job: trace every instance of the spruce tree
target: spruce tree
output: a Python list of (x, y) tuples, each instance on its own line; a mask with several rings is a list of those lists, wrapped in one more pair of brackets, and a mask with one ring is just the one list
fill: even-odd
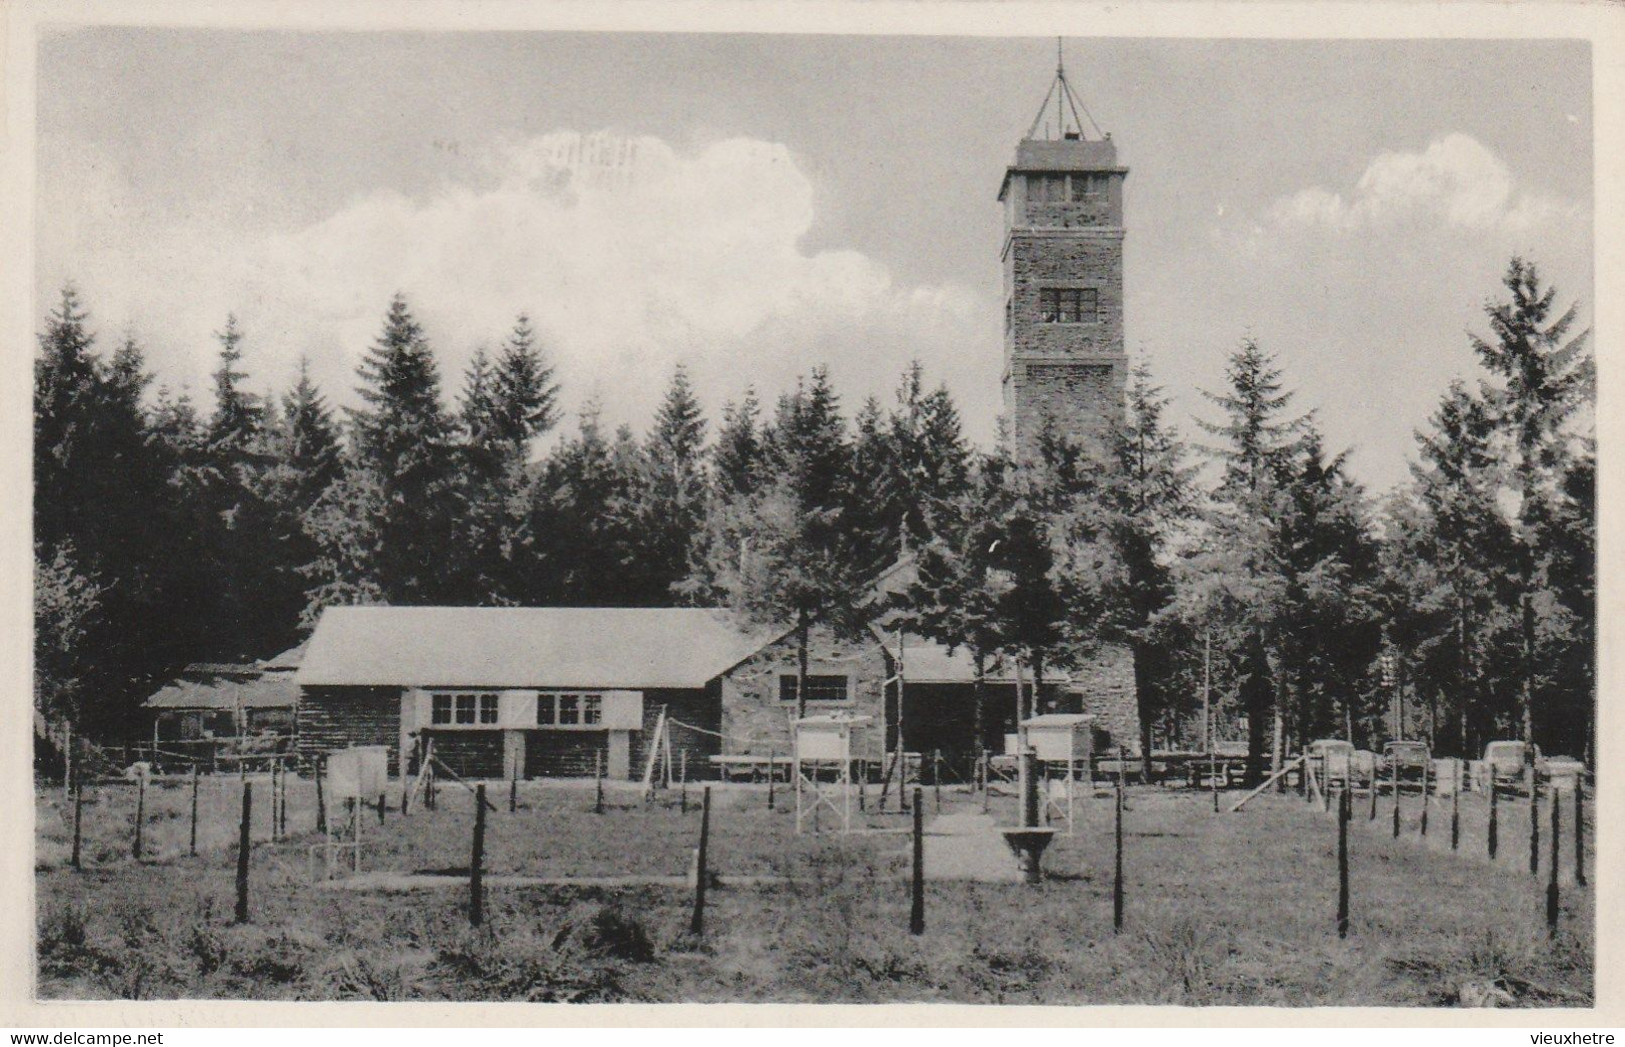
[(591, 400), (581, 409), (577, 436), (559, 444), (548, 457), (532, 493), (529, 526), (534, 538), (534, 553), (527, 558), (522, 603), (573, 606), (622, 606), (631, 587), (633, 535), (631, 523), (636, 489), (636, 446), (629, 433), (619, 433), (612, 442), (602, 430), (599, 405)]
[(836, 396), (824, 368), (818, 368), (792, 392), (779, 398), (773, 423), (763, 436), (764, 480), (756, 490), (717, 499), (709, 513), (695, 568), (680, 588), (691, 599), (724, 598), (744, 619), (763, 624), (783, 625), (793, 629), (797, 650), (797, 713), (805, 715), (810, 636), (815, 624), (826, 626), (842, 637), (856, 635), (874, 609), (858, 543), (849, 520), (852, 449)]
[[(1249, 338), (1231, 355), (1226, 371), (1227, 388), (1221, 393), (1202, 393), (1224, 413), (1222, 423), (1197, 422), (1200, 427), (1220, 441), (1203, 449), (1222, 467), (1221, 477), (1206, 510), (1203, 549), (1181, 563), (1181, 599), (1186, 615), (1222, 631), (1222, 648), (1241, 653), (1249, 730), (1246, 779), (1254, 783), (1262, 778), (1267, 749), (1271, 768), (1279, 769), (1283, 756), (1287, 677), (1284, 626), (1290, 615), (1288, 565), (1283, 562), (1277, 522), (1287, 510), (1287, 484), (1309, 417), (1289, 414), (1292, 397), (1273, 358)], [(1266, 733), (1273, 718), (1273, 743)]]
[(739, 404), (729, 403), (723, 407), (723, 421), (713, 452), (712, 474), (716, 494), (722, 498), (733, 498), (753, 494), (762, 481), (763, 463), (762, 433), (760, 427), (760, 404), (753, 389), (748, 389)]
[(1196, 470), (1185, 462), (1185, 447), (1164, 419), (1169, 402), (1143, 362), (1132, 371), (1127, 392), (1127, 409), (1109, 435), (1115, 468), (1104, 473), (1104, 530), (1113, 549), (1114, 570), (1106, 582), (1104, 631), (1110, 639), (1128, 644), (1133, 656), (1142, 754), (1152, 752), (1152, 727), (1173, 701), (1170, 611), (1174, 596), (1173, 548), (1197, 507), (1191, 491)]
[(559, 388), (553, 367), (547, 363), (527, 315), (520, 313), (500, 352), (492, 376), (493, 427), (496, 438), (518, 449), (520, 457), (527, 457), (532, 443), (557, 425)]
[(1537, 609), (1545, 551), (1541, 546), (1539, 521), (1556, 489), (1574, 448), (1570, 420), (1588, 399), (1593, 380), (1592, 361), (1585, 351), (1589, 330), (1570, 335), (1577, 317), (1577, 304), (1555, 314), (1556, 287), (1543, 286), (1535, 266), (1515, 256), (1502, 280), (1511, 300), (1487, 303), (1485, 309), (1493, 334), (1490, 340), (1471, 334), (1472, 347), (1492, 378), (1482, 386), (1482, 394), (1495, 417), (1510, 476), (1507, 486), (1516, 504), (1517, 566), (1522, 664), (1519, 697), (1520, 736), (1527, 742), (1534, 740), (1536, 679)]
[(678, 365), (641, 451), (639, 497), (635, 507), (637, 544), (634, 556), (638, 583), (630, 596), (639, 603), (666, 604), (676, 598), (675, 588), (688, 576), (692, 551), (707, 511), (708, 474), (706, 469), (705, 420), (685, 367)]
[[(329, 545), (337, 549), (372, 548), (370, 587), (390, 603), (436, 603), (450, 595), (455, 583), (445, 571), (445, 556), (452, 543), (457, 507), (455, 464), (452, 455), (453, 423), (442, 405), (439, 372), (428, 341), (401, 294), (392, 298), (383, 329), (360, 366), (358, 395), (365, 406), (350, 413), (356, 471), (367, 473), (366, 479), (350, 478), (362, 488), (376, 490), (376, 509), (353, 525), (376, 529), (367, 541), (329, 535)], [(358, 491), (344, 502), (366, 503)]]
[(235, 458), (250, 448), (260, 435), (265, 419), (265, 409), (258, 398), (240, 389), (240, 384), (247, 374), (237, 368), (243, 357), (242, 343), (243, 335), (234, 314), (228, 314), (225, 327), (214, 336), (220, 343), (219, 366), (212, 376), (215, 389), (215, 405), (208, 432), (209, 440), (221, 456)]

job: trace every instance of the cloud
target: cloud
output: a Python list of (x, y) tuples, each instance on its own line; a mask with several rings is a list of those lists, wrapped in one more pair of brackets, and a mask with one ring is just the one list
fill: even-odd
[(1507, 164), (1469, 134), (1453, 133), (1434, 140), (1422, 152), (1385, 152), (1372, 159), (1348, 195), (1318, 185), (1276, 201), (1267, 214), (1275, 226), (1321, 228), (1344, 232), (1422, 220), (1468, 231), (1524, 232), (1552, 219), (1572, 215), (1576, 209), (1548, 196), (1519, 190)]
[[(557, 364), (570, 402), (598, 394), (609, 419), (644, 427), (675, 363), (686, 362), (714, 403), (742, 391), (748, 377), (769, 398), (814, 364), (828, 362), (846, 389), (888, 389), (906, 360), (977, 346), (997, 375), (995, 307), (963, 286), (900, 286), (886, 267), (860, 251), (801, 247), (814, 222), (815, 187), (785, 145), (736, 137), (682, 152), (658, 138), (560, 131), (537, 138), (490, 143), (456, 179), (425, 198), (381, 188), (299, 228), (248, 231), (207, 223), (129, 234), (124, 226), (66, 231), (41, 255), (72, 259), (102, 322), (131, 319), (149, 344), (162, 380), (201, 389), (217, 348), (209, 336), (233, 310), (243, 322), (254, 383), (282, 388), (299, 354), (308, 354), (331, 399), (349, 401), (356, 362), (377, 333), (390, 295), (405, 291), (434, 343), (449, 395), (476, 344), (498, 342), (521, 310), (530, 314)], [(102, 171), (97, 195), (117, 191)]]

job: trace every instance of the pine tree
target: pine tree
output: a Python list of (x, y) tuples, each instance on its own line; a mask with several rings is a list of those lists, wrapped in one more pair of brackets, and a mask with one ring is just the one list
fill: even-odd
[(340, 476), (343, 456), (336, 423), (323, 395), (311, 379), (308, 359), (303, 357), (299, 361), (296, 383), (282, 399), (282, 413), (275, 446), (276, 457), (291, 473), (295, 492), (286, 501), (291, 506), (302, 508), (310, 506), (322, 492)]
[(709, 479), (706, 468), (705, 419), (685, 368), (678, 364), (653, 426), (641, 450), (639, 466), (642, 476), (635, 511), (638, 540), (634, 556), (638, 583), (632, 597), (639, 603), (664, 604), (675, 598), (674, 590), (689, 574), (691, 550), (706, 514)]
[(851, 481), (851, 446), (826, 369), (816, 368), (808, 381), (799, 381), (796, 390), (779, 398), (774, 423), (763, 436), (765, 480), (757, 490), (718, 499), (710, 511), (694, 569), (680, 588), (691, 600), (722, 595), (745, 620), (791, 627), (797, 640), (797, 715), (804, 715), (811, 629), (816, 622), (842, 635), (855, 635), (873, 609), (860, 553), (848, 516)]
[(229, 314), (224, 329), (215, 335), (221, 346), (219, 367), (212, 375), (215, 387), (215, 406), (208, 430), (209, 441), (221, 456), (235, 459), (247, 450), (259, 438), (265, 419), (265, 410), (258, 398), (241, 390), (240, 384), (247, 374), (237, 369), (243, 355), (241, 347), (243, 335), (234, 314)]
[(636, 465), (637, 448), (629, 432), (618, 433), (613, 441), (604, 437), (597, 402), (589, 401), (581, 410), (577, 436), (558, 445), (543, 466), (541, 478), (534, 488), (529, 527), (535, 538), (534, 554), (528, 559), (522, 603), (573, 606), (622, 606), (631, 587), (633, 535), (631, 522), (637, 482)]
[(493, 422), (495, 437), (519, 449), (520, 457), (527, 457), (532, 443), (557, 425), (559, 388), (553, 367), (547, 364), (526, 314), (521, 313), (500, 352), (492, 377)]
[(1191, 493), (1196, 470), (1185, 462), (1185, 447), (1164, 420), (1169, 402), (1143, 362), (1132, 371), (1127, 396), (1127, 410), (1113, 429), (1110, 440), (1115, 468), (1105, 472), (1103, 528), (1113, 549), (1114, 570), (1105, 585), (1105, 631), (1108, 638), (1128, 644), (1133, 654), (1142, 753), (1152, 752), (1152, 726), (1167, 710), (1174, 696), (1169, 629), (1174, 592), (1172, 546), (1191, 519), (1196, 507)]
[(916, 552), (914, 575), (908, 586), (892, 600), (897, 625), (946, 646), (951, 651), (966, 648), (973, 665), (973, 724), (978, 747), (987, 747), (994, 736), (986, 709), (986, 672), (992, 660), (1008, 647), (1003, 610), (1011, 579), (998, 566), (1003, 523), (1012, 511), (1010, 491), (1005, 482), (1009, 467), (1002, 459), (991, 457), (980, 460), (961, 490), (935, 503), (931, 538)]
[(929, 540), (933, 530), (932, 509), (939, 501), (958, 498), (969, 481), (970, 457), (963, 436), (959, 414), (945, 385), (927, 394), (924, 390), (924, 371), (916, 360), (905, 371), (896, 394), (897, 403), (888, 422), (892, 469), (890, 511), (895, 514), (895, 530), (906, 544), (915, 547)]
[[(1309, 417), (1288, 414), (1293, 394), (1285, 389), (1274, 359), (1249, 338), (1232, 354), (1226, 372), (1227, 390), (1203, 395), (1224, 412), (1224, 422), (1197, 424), (1221, 441), (1204, 449), (1222, 468), (1221, 479), (1206, 510), (1202, 550), (1181, 562), (1180, 599), (1186, 616), (1224, 633), (1222, 648), (1241, 653), (1249, 730), (1247, 778), (1254, 783), (1262, 777), (1266, 746), (1273, 769), (1282, 762), (1288, 679), (1285, 627), (1292, 611), (1290, 566), (1284, 560), (1278, 521), (1289, 509), (1288, 486)], [(1273, 745), (1266, 737), (1266, 722), (1273, 719)]]
[(739, 404), (727, 403), (723, 409), (723, 422), (713, 453), (713, 474), (717, 496), (724, 498), (753, 495), (762, 481), (764, 451), (760, 426), (760, 404), (753, 389), (748, 389)]
[(1445, 703), (1455, 728), (1436, 741), (1441, 750), (1464, 756), (1475, 754), (1494, 736), (1501, 694), (1509, 694), (1494, 672), (1508, 646), (1513, 618), (1505, 610), (1516, 598), (1508, 568), (1517, 557), (1513, 535), (1496, 503), (1501, 465), (1494, 443), (1495, 425), (1485, 402), (1455, 381), (1443, 397), (1426, 430), (1417, 431), (1420, 459), (1411, 466), (1413, 486), (1390, 502), (1385, 548), (1385, 603), (1395, 642), (1412, 653), (1412, 673), (1419, 689)]
[[(358, 394), (365, 406), (350, 413), (355, 467), (345, 481), (358, 487), (337, 499), (338, 504), (373, 505), (373, 510), (348, 524), (328, 513), (320, 537), (333, 557), (368, 549), (369, 573), (360, 588), (393, 603), (434, 603), (444, 599), (455, 584), (445, 570), (445, 555), (452, 546), (457, 508), (455, 464), (452, 455), (453, 422), (442, 406), (438, 368), (421, 327), (413, 317), (404, 296), (397, 294), (391, 302), (382, 331), (360, 366)], [(375, 527), (375, 533), (367, 538), (331, 532), (330, 527)], [(352, 564), (339, 574), (352, 577), (360, 564)], [(376, 492), (376, 504), (363, 494)]]
[(127, 731), (137, 727), (137, 703), (150, 683), (199, 653), (187, 606), (177, 603), (174, 580), (187, 570), (177, 506), (168, 487), (161, 448), (150, 438), (141, 403), (149, 379), (140, 347), (128, 336), (109, 362), (97, 354), (86, 311), (70, 283), (44, 324), (35, 365), (34, 468), (34, 539), (45, 588), (37, 593), (36, 611), (47, 629), (61, 625), (50, 591), (89, 592), (73, 579), (92, 580), (98, 594), (94, 616), (80, 616), (90, 634), (71, 677), (58, 677), (75, 687), (77, 697), (38, 694), (47, 705), (75, 708), (92, 731)]
[(260, 598), (266, 605), (270, 628), (265, 639), (267, 648), (290, 643), (319, 608), (310, 605), (311, 579), (319, 574), (323, 551), (311, 532), (310, 518), (325, 493), (343, 477), (344, 462), (342, 448), (331, 410), (310, 376), (308, 359), (300, 358), (295, 384), (283, 395), (264, 432), (264, 464), (257, 478), (258, 490), (268, 509), (267, 532), (272, 540), (269, 552), (275, 573)]
[(1471, 335), (1472, 346), (1493, 380), (1483, 384), (1482, 394), (1494, 415), (1509, 464), (1510, 488), (1517, 503), (1516, 523), (1519, 554), (1517, 558), (1522, 665), (1519, 698), (1520, 735), (1526, 742), (1534, 739), (1535, 721), (1537, 598), (1543, 583), (1539, 520), (1544, 511), (1543, 503), (1553, 497), (1572, 450), (1573, 436), (1568, 423), (1586, 401), (1593, 382), (1593, 362), (1585, 353), (1589, 330), (1570, 337), (1577, 315), (1577, 304), (1554, 316), (1556, 288), (1542, 286), (1536, 266), (1514, 257), (1503, 279), (1511, 300), (1485, 304), (1494, 341)]
[(849, 499), (844, 516), (864, 573), (877, 574), (902, 554), (901, 534), (904, 499), (908, 495), (901, 487), (902, 476), (896, 453), (897, 449), (877, 399), (870, 397), (862, 405), (854, 419), (854, 433), (850, 458)]
[(1286, 416), (1294, 394), (1284, 389), (1281, 372), (1273, 358), (1249, 338), (1231, 355), (1226, 371), (1227, 390), (1223, 393), (1202, 392), (1203, 397), (1221, 409), (1225, 421), (1213, 424), (1198, 420), (1199, 427), (1221, 440), (1220, 444), (1203, 448), (1225, 467), (1220, 489), (1222, 495), (1233, 500), (1242, 493), (1268, 489), (1276, 479), (1276, 472), (1297, 446), (1297, 438), (1307, 423), (1307, 416)]

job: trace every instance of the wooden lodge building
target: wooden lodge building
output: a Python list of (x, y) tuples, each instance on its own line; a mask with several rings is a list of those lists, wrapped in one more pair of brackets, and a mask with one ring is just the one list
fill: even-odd
[[(717, 757), (784, 757), (791, 751), (797, 680), (794, 632), (741, 628), (725, 611), (687, 608), (500, 608), (331, 607), (322, 614), (298, 673), (297, 748), (304, 761), (354, 745), (386, 745), (392, 773), (399, 773), (399, 756), (432, 739), (436, 758), (465, 778), (590, 777), (600, 762), (610, 778), (637, 779), (663, 715), (668, 722), (674, 760), (685, 762), (692, 779), (715, 777)], [(903, 637), (902, 728), (906, 751), (927, 754), (939, 749), (952, 767), (967, 768), (983, 746), (1002, 753), (1005, 734), (1014, 730), (1015, 681), (1001, 665), (987, 674), (984, 693), (988, 737), (975, 738), (973, 673), (970, 657), (915, 638)], [(868, 717), (856, 737), (854, 756), (876, 765), (897, 746), (898, 637), (877, 632), (858, 642), (843, 641), (816, 627), (810, 644), (807, 714)], [(1109, 649), (1091, 671), (1048, 683), (1044, 711), (1093, 712), (1103, 733), (1096, 745), (1137, 745), (1132, 666), (1126, 650)]]

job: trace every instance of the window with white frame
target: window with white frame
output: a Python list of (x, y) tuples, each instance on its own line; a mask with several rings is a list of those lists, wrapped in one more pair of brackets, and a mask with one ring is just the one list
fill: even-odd
[(603, 723), (603, 698), (601, 694), (589, 693), (543, 693), (537, 695), (537, 714), (536, 721), (538, 726), (570, 728), (590, 728)]
[(431, 726), (460, 726), (464, 727), (496, 725), (499, 721), (499, 695), (492, 693), (439, 693), (432, 695), (430, 720)]
[[(848, 701), (849, 697), (848, 676), (842, 675), (809, 674), (807, 678), (807, 702)], [(798, 677), (792, 673), (779, 676), (779, 697), (781, 702), (793, 702), (797, 701)]]

